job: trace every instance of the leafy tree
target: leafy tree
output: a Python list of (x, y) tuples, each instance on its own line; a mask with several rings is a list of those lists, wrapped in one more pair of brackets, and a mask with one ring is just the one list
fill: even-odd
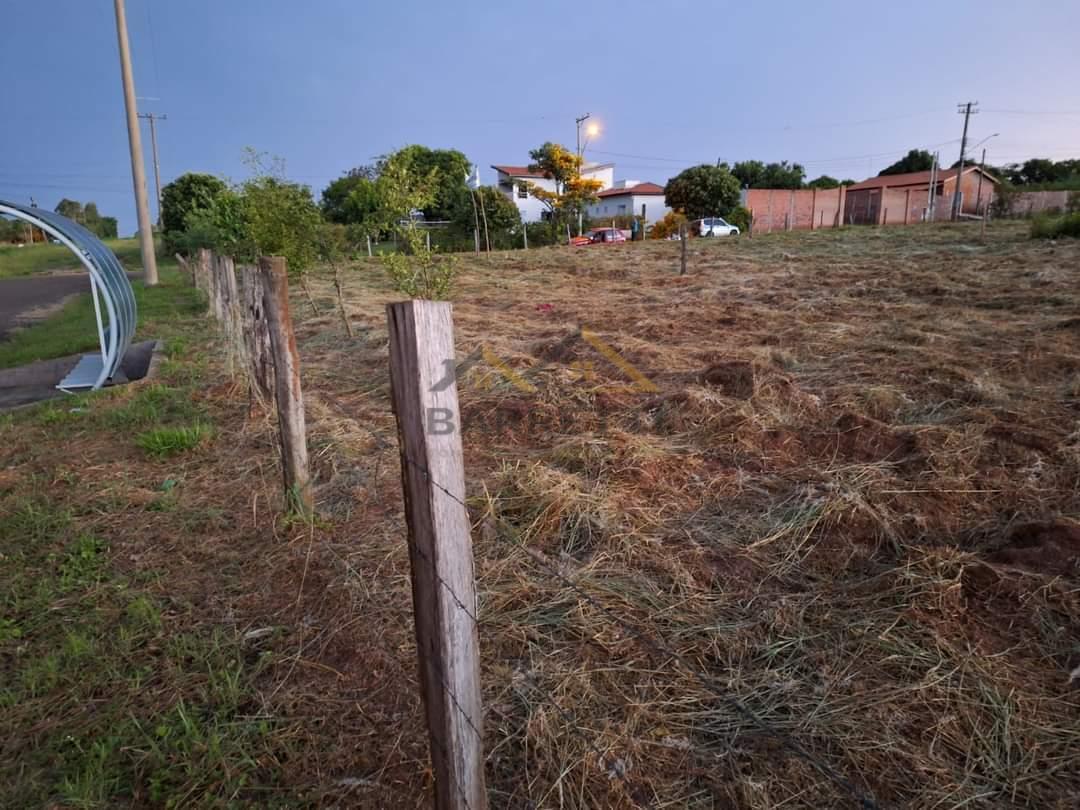
[(670, 208), (681, 211), (691, 220), (709, 216), (726, 216), (740, 201), (740, 188), (739, 181), (733, 174), (721, 167), (704, 164), (685, 170), (667, 182), (665, 189), (665, 202)]
[(177, 178), (162, 189), (161, 217), (166, 245), (174, 250), (178, 248), (181, 236), (188, 227), (189, 216), (196, 212), (209, 211), (217, 198), (227, 190), (225, 182), (213, 175), (202, 173), (186, 173)]
[(321, 197), (321, 207), (324, 217), (331, 223), (356, 226), (372, 225), (378, 217), (379, 201), (376, 183), (378, 173), (375, 167), (364, 166), (352, 169), (341, 177), (331, 182), (323, 191)]
[[(736, 177), (739, 182), (741, 187), (748, 188), (764, 188), (763, 181), (765, 174), (765, 163), (755, 160), (748, 160), (736, 162), (730, 171)], [(727, 164), (722, 164), (722, 168)]]
[(833, 177), (827, 175), (823, 175), (810, 181), (806, 184), (808, 188), (827, 189), (839, 188), (841, 184), (840, 181)]
[(83, 218), (83, 205), (79, 202), (65, 198), (64, 197), (57, 205), (54, 210), (57, 213), (74, 221), (81, 222)]
[(399, 150), (380, 162), (380, 171), (385, 171), (385, 161), (390, 160), (401, 167), (419, 183), (427, 183), (430, 189), (430, 200), (421, 208), (427, 220), (445, 221), (451, 219), (453, 209), (461, 197), (468, 193), (466, 179), (472, 167), (467, 157), (460, 151), (449, 149), (433, 149), (419, 145), (410, 145)]
[[(742, 188), (796, 189), (802, 188), (806, 170), (799, 164), (786, 161), (767, 163), (755, 160), (736, 162), (730, 170), (731, 174), (737, 178)], [(726, 164), (721, 164), (718, 168), (727, 169)]]
[(562, 222), (578, 216), (588, 204), (595, 201), (603, 183), (597, 180), (582, 178), (581, 171), (583, 160), (580, 156), (553, 142), (546, 142), (540, 147), (530, 151), (531, 163), (529, 167), (531, 171), (542, 173), (554, 181), (555, 190), (551, 191), (532, 183), (527, 184), (529, 193), (547, 207), (554, 220)]
[(883, 176), (914, 172), (928, 171), (932, 169), (935, 160), (929, 151), (917, 149), (912, 149), (902, 158), (880, 171), (878, 176)]
[(840, 182), (840, 185), (845, 187), (855, 185), (858, 181), (850, 178), (846, 178)]
[(113, 239), (118, 238), (118, 223), (117, 218), (109, 216), (100, 217), (96, 230), (96, 234), (103, 239)]
[(492, 242), (498, 244), (509, 243), (506, 235), (517, 232), (521, 224), (520, 212), (516, 204), (493, 186), (483, 186), (471, 193), (472, 201), (469, 194), (458, 200), (451, 212), (452, 229), (459, 235), (466, 236), (471, 241), (476, 222), (473, 205), (474, 201), (478, 211), (482, 208), (484, 213), (480, 223), (481, 238), (483, 238), (483, 222), (486, 217), (488, 231), (492, 238)]
[(210, 247), (241, 261), (253, 261), (264, 255), (284, 256), (290, 273), (304, 273), (317, 258), (321, 215), (308, 187), (286, 180), (282, 161), (248, 149), (245, 161), (253, 176), (238, 186), (229, 189), (222, 182), (222, 190), (212, 196), (207, 205), (201, 205), (188, 212), (177, 242), (188, 250), (198, 247)]
[(805, 168), (797, 163), (790, 163), (786, 160), (778, 163), (772, 163), (766, 164), (762, 183), (764, 188), (777, 189), (797, 189), (802, 188), (805, 176)]

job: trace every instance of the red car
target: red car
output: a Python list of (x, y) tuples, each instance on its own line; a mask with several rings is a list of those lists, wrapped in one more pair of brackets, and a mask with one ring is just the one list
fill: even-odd
[(591, 230), (585, 235), (572, 239), (570, 243), (574, 246), (581, 246), (605, 243), (618, 243), (627, 241), (626, 237), (621, 230), (614, 228), (600, 228)]

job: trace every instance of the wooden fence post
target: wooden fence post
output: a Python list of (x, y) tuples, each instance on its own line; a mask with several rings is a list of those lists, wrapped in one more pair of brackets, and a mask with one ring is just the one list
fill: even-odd
[(523, 245), (524, 249), (528, 249), (527, 223), (523, 222), (522, 224), (523, 228)]
[(280, 257), (261, 257), (259, 261), (259, 276), (274, 365), (275, 395), (278, 416), (283, 475), (286, 498), (291, 508), (308, 516), (312, 512), (313, 500), (308, 463), (304, 407), (301, 388), (299, 362), (289, 305), (287, 272), (285, 259)]
[(195, 287), (209, 297), (210, 290), (209, 285), (211, 255), (208, 249), (202, 248), (198, 250), (194, 265)]
[(372, 243), (371, 236), (367, 234), (366, 240), (367, 250), (367, 254), (369, 258), (373, 256)]
[(679, 232), (680, 236), (681, 251), (680, 258), (680, 275), (685, 275), (687, 271), (687, 243), (689, 239), (688, 229), (685, 223), (681, 223)]
[(257, 268), (253, 266), (244, 266), (240, 268), (241, 284), (241, 300), (240, 311), (250, 392), (249, 409), (253, 411), (255, 403), (268, 410), (275, 392), (274, 373), (274, 364), (263, 300), (263, 291)]
[(454, 359), (452, 311), (450, 303), (416, 300), (387, 305), (392, 403), (397, 423), (411, 567), (418, 662), (431, 744), (430, 751), (435, 780), (435, 807), (439, 810), (486, 810), (487, 804), (484, 773), (478, 632), (475, 619), (476, 601), (469, 519), (466, 511), (460, 412), (454, 377), (444, 382), (446, 362)]
[(217, 321), (221, 322), (224, 317), (224, 311), (223, 286), (221, 266), (221, 257), (215, 253), (210, 255), (208, 285), (208, 291), (210, 303), (210, 309)]

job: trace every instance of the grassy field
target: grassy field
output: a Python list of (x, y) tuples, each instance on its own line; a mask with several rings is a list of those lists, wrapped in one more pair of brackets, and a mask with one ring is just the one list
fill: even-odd
[[(678, 276), (678, 244), (655, 243), (468, 256), (454, 297), (459, 362), (486, 347), (531, 385), (517, 387), (488, 362), (473, 363), (458, 379), (478, 582), (485, 744), (491, 807), (856, 807), (848, 793), (732, 706), (732, 697), (884, 807), (1073, 807), (1080, 798), (1080, 688), (1070, 674), (1080, 663), (1080, 243), (1030, 241), (1025, 226), (993, 225), (982, 243), (976, 226), (861, 228), (690, 243), (690, 273)], [(389, 403), (384, 303), (397, 299), (377, 261), (361, 260), (345, 272), (345, 304), (356, 336), (345, 335), (328, 271), (310, 276), (315, 309), (302, 294), (293, 297), (319, 514), (313, 525), (282, 519), (273, 420), (250, 414), (246, 392), (224, 374), (206, 321), (183, 313), (165, 323), (171, 354), (160, 381), (11, 414), (0, 421), (0, 593), (5, 594), (0, 629), (0, 806), (424, 806), (431, 787), (417, 677), (394, 421)], [(649, 381), (642, 385), (596, 350), (602, 341)], [(678, 653), (659, 654), (638, 633)]]
[[(8, 368), (39, 360), (55, 358), (98, 348), (97, 330), (92, 300), (88, 292), (66, 303), (60, 311), (42, 321), (16, 331), (0, 342), (0, 368)], [(153, 335), (162, 322), (171, 322), (197, 305), (196, 297), (188, 284), (182, 279), (174, 259), (158, 258), (160, 286), (147, 288), (137, 281), (133, 283), (139, 318), (139, 335)], [(26, 274), (49, 271), (59, 259), (54, 253), (55, 246), (39, 246), (26, 249), (37, 263), (24, 262), (22, 268)], [(128, 272), (138, 271), (142, 265), (136, 240), (120, 240), (112, 245)], [(70, 257), (71, 253), (65, 248), (61, 249)], [(0, 280), (5, 276), (0, 268)]]
[[(40, 272), (50, 272), (82, 269), (78, 260), (66, 246), (55, 244), (37, 244), (30, 246), (21, 247), (14, 245), (0, 244), (0, 279), (11, 277), (24, 276)], [(126, 239), (104, 240), (106, 244), (129, 270), (136, 270), (141, 267), (138, 239)]]

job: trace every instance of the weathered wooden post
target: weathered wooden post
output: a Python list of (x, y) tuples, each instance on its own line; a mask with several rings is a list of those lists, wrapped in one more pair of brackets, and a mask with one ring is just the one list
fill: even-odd
[(300, 378), (299, 360), (289, 307), (287, 271), (285, 259), (280, 257), (264, 257), (259, 259), (259, 275), (274, 367), (275, 396), (278, 418), (283, 475), (286, 498), (291, 508), (308, 516), (312, 512), (313, 498), (308, 463), (305, 417)]
[(681, 223), (679, 228), (681, 249), (680, 258), (680, 275), (685, 275), (687, 270), (687, 244), (689, 236), (687, 227), (685, 223)]
[(217, 321), (221, 322), (224, 318), (224, 306), (223, 285), (221, 265), (222, 258), (215, 253), (210, 256), (208, 289), (210, 302), (210, 309)]
[(240, 267), (241, 284), (241, 300), (240, 309), (250, 394), (250, 410), (254, 410), (255, 402), (267, 410), (270, 406), (275, 392), (274, 373), (274, 364), (268, 326), (263, 301), (263, 291), (258, 269), (253, 266)]
[(469, 519), (466, 513), (460, 414), (455, 380), (444, 371), (454, 357), (452, 311), (450, 303), (418, 300), (387, 305), (392, 401), (397, 423), (410, 557), (419, 670), (431, 743), (430, 751), (435, 780), (435, 807), (439, 810), (486, 810), (484, 767), (476, 601)]
[(207, 295), (209, 301), (210, 288), (209, 287), (211, 255), (209, 250), (204, 247), (198, 250), (194, 265), (195, 287), (202, 292)]
[(528, 250), (528, 240), (527, 227), (527, 223), (523, 222), (522, 224), (523, 228), (523, 245), (524, 249)]
[(367, 250), (367, 254), (369, 258), (373, 256), (372, 243), (371, 236), (367, 234), (366, 240)]

